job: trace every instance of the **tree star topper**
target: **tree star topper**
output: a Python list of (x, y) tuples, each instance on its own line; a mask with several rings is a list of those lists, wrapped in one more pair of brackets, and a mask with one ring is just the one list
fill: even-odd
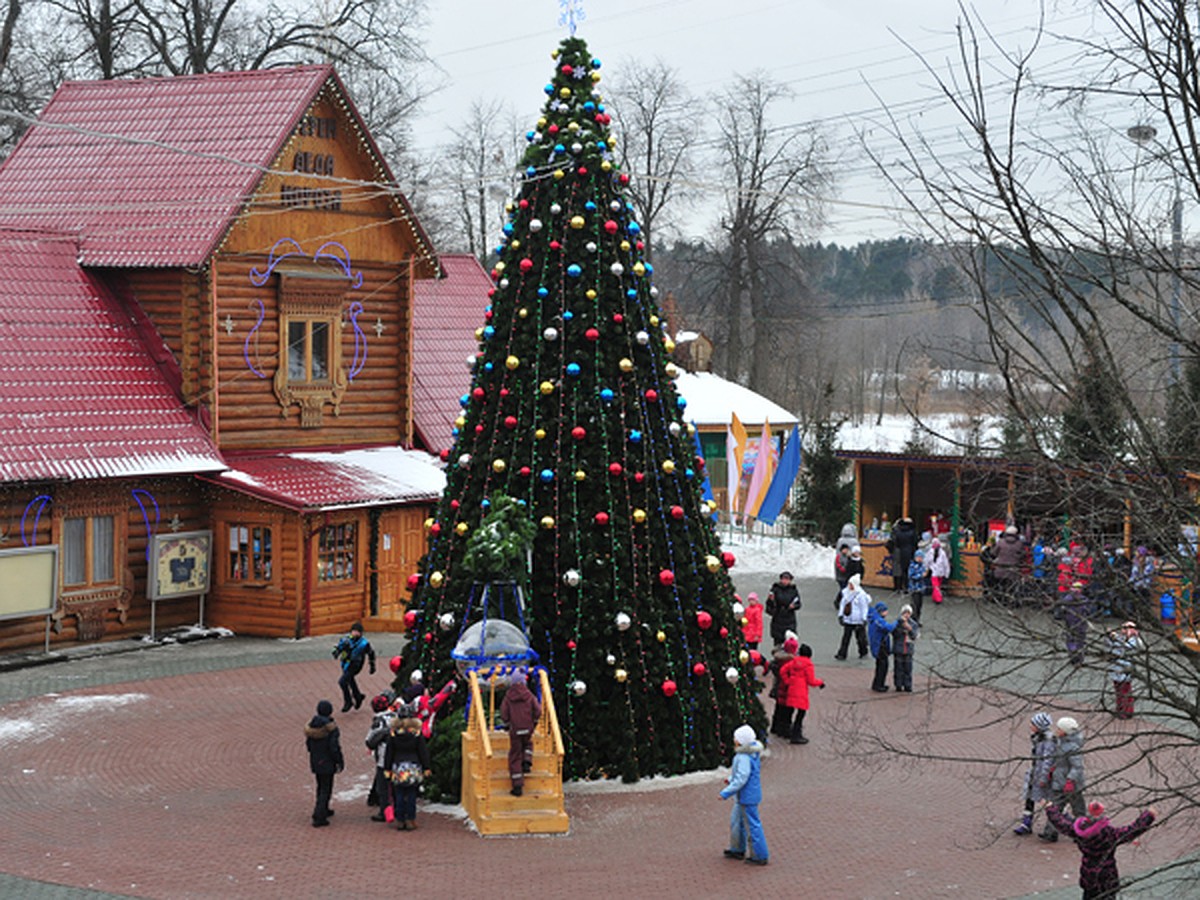
[(572, 36), (574, 36), (578, 24), (586, 19), (586, 15), (583, 9), (582, 0), (559, 0), (559, 4), (562, 10), (559, 17), (559, 25), (567, 25)]

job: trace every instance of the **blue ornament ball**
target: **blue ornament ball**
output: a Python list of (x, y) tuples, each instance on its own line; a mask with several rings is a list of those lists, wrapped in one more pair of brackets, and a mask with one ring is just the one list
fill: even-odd
[(564, 321), (571, 321), (574, 315), (571, 310), (563, 310), (562, 317)]
[(549, 296), (549, 291), (544, 287), (539, 287), (537, 291), (537, 295), (540, 299), (544, 299)]
[(540, 480), (544, 483), (551, 483), (554, 479), (554, 474), (553, 470), (547, 469), (543, 469), (539, 474)]
[(683, 410), (687, 405), (686, 399), (682, 396), (678, 396), (676, 402), (677, 408)]
[(495, 331), (494, 326), (488, 325), (483, 328), (483, 336), (485, 340), (490, 338), (494, 336)]
[(567, 271), (568, 276), (574, 278), (578, 278), (582, 275), (582, 270), (580, 266), (576, 264), (572, 264), (568, 266)]
[(470, 394), (462, 394), (459, 400), (461, 407), (466, 408), (470, 401)]
[(635, 429), (630, 431), (629, 437), (630, 443), (640, 443), (642, 440), (642, 433), (638, 430)]
[(614, 398), (614, 392), (608, 388), (603, 388), (600, 393), (600, 397), (604, 403), (608, 403), (612, 402)]
[(580, 373), (580, 367), (577, 363), (571, 362), (566, 368), (566, 373), (571, 376), (578, 376)]

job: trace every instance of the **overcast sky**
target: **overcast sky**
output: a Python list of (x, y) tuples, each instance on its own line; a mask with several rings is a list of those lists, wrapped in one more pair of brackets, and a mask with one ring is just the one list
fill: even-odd
[[(603, 63), (602, 73), (613, 77), (629, 59), (662, 60), (682, 73), (692, 91), (702, 95), (729, 85), (732, 74), (763, 70), (795, 91), (794, 103), (777, 111), (779, 125), (819, 122), (829, 136), (837, 157), (838, 190), (830, 199), (828, 224), (818, 239), (848, 243), (867, 237), (890, 237), (905, 232), (894, 210), (896, 202), (867, 158), (857, 136), (862, 134), (887, 157), (890, 144), (881, 126), (884, 104), (906, 119), (919, 120), (940, 153), (963, 152), (954, 122), (915, 53), (946, 70), (946, 61), (957, 55), (955, 31), (961, 13), (955, 0), (581, 0), (585, 17), (576, 32)], [(418, 131), (418, 143), (427, 148), (447, 141), (446, 127), (466, 120), (472, 100), (503, 100), (511, 105), (524, 129), (533, 125), (545, 99), (541, 89), (553, 72), (550, 54), (569, 31), (559, 24), (560, 0), (430, 0), (426, 49), (445, 73), (445, 88), (430, 100)], [(1031, 45), (1040, 7), (1038, 0), (989, 0), (980, 5), (986, 25), (1006, 48)], [(1075, 4), (1048, 2), (1047, 20), (1052, 31), (1082, 34), (1096, 23)], [(1050, 55), (1044, 65), (1059, 61)]]

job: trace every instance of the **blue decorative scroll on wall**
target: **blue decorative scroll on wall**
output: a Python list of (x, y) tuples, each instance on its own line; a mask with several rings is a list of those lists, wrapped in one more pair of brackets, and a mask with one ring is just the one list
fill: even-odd
[[(161, 518), (159, 504), (152, 493), (144, 489), (136, 488), (131, 490), (131, 495), (141, 511), (147, 537), (146, 558), (150, 561), (150, 548), (151, 540), (156, 533)], [(37, 545), (37, 535), (41, 516), (47, 506), (53, 503), (52, 497), (43, 494), (35, 497), (26, 506), (21, 519), (21, 538), (24, 546), (32, 547)], [(153, 508), (154, 520), (151, 524), (147, 501)], [(32, 513), (32, 522), (29, 521)]]

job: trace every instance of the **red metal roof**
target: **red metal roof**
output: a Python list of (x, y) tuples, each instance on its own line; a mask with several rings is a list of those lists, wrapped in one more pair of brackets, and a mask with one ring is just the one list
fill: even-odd
[(323, 85), (334, 75), (331, 65), (315, 65), (282, 69), (163, 78), (64, 83), (0, 169), (0, 221), (20, 227), (39, 227), (80, 235), (80, 260), (83, 265), (125, 267), (197, 266), (207, 260)]
[(394, 503), (407, 503), (436, 500), (444, 490), (445, 477), (435, 458), (425, 453), (397, 447), (381, 447), (344, 451), (283, 453), (229, 458), (231, 469), (208, 479), (214, 483), (297, 511), (316, 511)]
[(435, 452), (452, 445), (451, 429), (462, 408), (458, 400), (469, 388), (472, 376), (466, 361), (477, 354), (479, 347), (474, 331), (484, 324), (484, 313), (490, 303), (488, 292), (492, 287), (491, 279), (474, 257), (466, 254), (447, 254), (439, 257), (446, 277), (415, 281), (413, 329), (414, 341), (414, 422), (416, 430), (425, 447)]
[(139, 337), (132, 318), (100, 280), (78, 267), (76, 241), (62, 236), (0, 231), (0, 378), (0, 482), (12, 482), (189, 473), (224, 469), (221, 457), (193, 411), (184, 408)]

